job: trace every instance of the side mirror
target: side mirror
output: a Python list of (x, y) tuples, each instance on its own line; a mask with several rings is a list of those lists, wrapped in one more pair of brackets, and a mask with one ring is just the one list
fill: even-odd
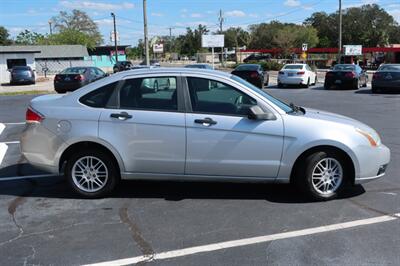
[(250, 106), (249, 111), (248, 118), (252, 120), (276, 120), (276, 116), (272, 113), (268, 112), (266, 112), (260, 107), (256, 105), (251, 107)]

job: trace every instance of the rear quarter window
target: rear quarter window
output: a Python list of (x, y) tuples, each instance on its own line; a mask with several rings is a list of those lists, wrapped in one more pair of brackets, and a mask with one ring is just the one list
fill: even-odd
[(96, 108), (104, 108), (110, 102), (115, 102), (110, 99), (113, 94), (114, 97), (113, 92), (117, 90), (116, 89), (118, 82), (114, 82), (106, 85), (95, 90), (90, 92), (79, 99), (79, 102), (87, 106), (93, 107)]

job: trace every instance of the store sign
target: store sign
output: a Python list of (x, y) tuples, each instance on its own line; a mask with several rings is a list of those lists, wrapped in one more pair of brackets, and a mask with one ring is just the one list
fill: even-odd
[(304, 52), (308, 50), (308, 44), (307, 43), (303, 43), (302, 46), (302, 51)]
[(209, 47), (224, 47), (224, 35), (202, 35), (202, 47), (208, 48)]
[(362, 55), (362, 45), (345, 45), (343, 46), (344, 50), (344, 54), (347, 56), (355, 56)]
[(163, 53), (164, 49), (163, 51), (163, 44), (154, 44), (153, 47), (153, 52), (156, 53)]

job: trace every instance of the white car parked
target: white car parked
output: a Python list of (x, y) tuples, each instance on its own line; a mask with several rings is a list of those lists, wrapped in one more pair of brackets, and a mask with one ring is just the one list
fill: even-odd
[(303, 86), (307, 88), (311, 85), (315, 85), (317, 82), (317, 77), (316, 72), (313, 71), (309, 65), (305, 64), (286, 64), (279, 72), (277, 81), (279, 89), (285, 85), (298, 85)]

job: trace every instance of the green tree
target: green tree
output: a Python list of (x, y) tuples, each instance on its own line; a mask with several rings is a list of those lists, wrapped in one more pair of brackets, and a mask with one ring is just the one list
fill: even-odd
[(35, 45), (44, 40), (45, 36), (39, 33), (28, 31), (30, 30), (27, 30), (20, 32), (16, 37), (15, 43), (17, 44), (28, 45)]
[(61, 32), (63, 31), (72, 30), (83, 33), (86, 35), (91, 37), (97, 45), (102, 44), (102, 37), (100, 33), (97, 25), (85, 12), (75, 9), (70, 13), (61, 10), (58, 16), (54, 16), (51, 20), (53, 21), (55, 29)]
[(9, 45), (13, 42), (9, 39), (9, 34), (7, 29), (5, 27), (1, 26), (0, 27), (0, 45)]
[(64, 29), (59, 32), (60, 33), (53, 34), (44, 39), (39, 41), (39, 44), (54, 45), (70, 44), (71, 45), (75, 44), (84, 45), (89, 49), (93, 49), (96, 45), (96, 43), (94, 39), (89, 35), (80, 31), (73, 29)]
[(225, 47), (230, 48), (235, 48), (243, 46), (248, 46), (250, 39), (250, 34), (246, 31), (240, 27), (232, 27), (227, 29), (227, 30), (223, 32), (224, 35)]
[[(359, 7), (354, 7), (343, 10), (343, 24), (342, 44), (358, 44), (369, 47), (381, 46), (393, 43), (400, 43), (400, 27), (393, 17), (377, 4), (369, 4)], [(320, 41), (318, 46), (323, 47), (337, 47), (338, 43), (338, 26), (339, 16), (337, 12), (328, 15), (328, 14), (322, 12), (318, 12), (313, 14), (305, 20), (304, 24), (316, 27)]]

